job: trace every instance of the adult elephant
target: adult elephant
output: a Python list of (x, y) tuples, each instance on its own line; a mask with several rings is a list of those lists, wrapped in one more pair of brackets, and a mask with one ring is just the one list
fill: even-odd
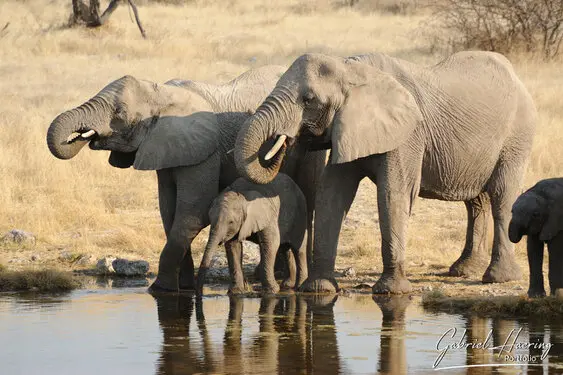
[(333, 291), (338, 288), (333, 276), (338, 240), (342, 222), (354, 199), (360, 180), (368, 176), (377, 186), (377, 196), (382, 242), (383, 273), (373, 288), (374, 293), (405, 293), (412, 289), (405, 275), (405, 254), (407, 223), (416, 197), (465, 202), (468, 214), (467, 238), (462, 254), (449, 271), (453, 274), (464, 274), (474, 268), (483, 246), (490, 206), (494, 222), (494, 239), (491, 262), (483, 277), (483, 282), (504, 282), (521, 278), (521, 271), (514, 259), (514, 250), (507, 233), (511, 207), (518, 193), (523, 173), (530, 154), (537, 116), (533, 101), (507, 59), (500, 54), (485, 52), (459, 52), (433, 66), (425, 67), (381, 54), (373, 54), (344, 58), (311, 53), (299, 57), (282, 76), (273, 91), (240, 131), (235, 148), (235, 158), (240, 174), (253, 181), (265, 184), (276, 175), (286, 150), (286, 142), (292, 138), (307, 139), (314, 145), (331, 148), (330, 164), (325, 170), (318, 190), (316, 203), (313, 265), (303, 289), (309, 291)]
[[(47, 143), (52, 154), (61, 159), (72, 159), (87, 143), (93, 150), (110, 150), (109, 164), (123, 169), (132, 166), (136, 169), (157, 171), (160, 212), (167, 240), (160, 257), (158, 275), (151, 287), (152, 290), (176, 291), (180, 289), (193, 289), (195, 285), (191, 243), (200, 231), (209, 224), (208, 207), (220, 190), (232, 183), (239, 175), (234, 163), (232, 151), (239, 128), (250, 115), (246, 111), (253, 111), (272, 89), (284, 69), (275, 65), (249, 71), (226, 84), (216, 86), (199, 82), (175, 80), (159, 84), (126, 76), (109, 84), (87, 102), (56, 117), (47, 132)], [(292, 148), (292, 157), (284, 165), (284, 170), (295, 179), (311, 204), (309, 217), (312, 221), (315, 180), (322, 171), (324, 160), (321, 152), (307, 153), (297, 142)]]

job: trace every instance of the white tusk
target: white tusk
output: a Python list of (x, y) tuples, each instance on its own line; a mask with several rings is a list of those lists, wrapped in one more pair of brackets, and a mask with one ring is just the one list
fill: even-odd
[(96, 134), (97, 133), (93, 130), (89, 130), (88, 132), (81, 134), (81, 137), (84, 138), (88, 138)]
[(264, 158), (266, 161), (271, 159), (272, 157), (276, 155), (283, 145), (287, 137), (286, 135), (279, 135), (278, 138), (276, 142), (270, 150), (265, 156)]
[(67, 139), (67, 143), (70, 143), (80, 136), (82, 134), (75, 132), (73, 132)]

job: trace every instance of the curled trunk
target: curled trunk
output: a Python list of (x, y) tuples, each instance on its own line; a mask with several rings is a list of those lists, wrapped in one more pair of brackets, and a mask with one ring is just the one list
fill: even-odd
[[(280, 142), (273, 129), (258, 112), (244, 123), (238, 134), (235, 149), (235, 160), (239, 173), (244, 177), (256, 183), (263, 184), (267, 183), (273, 180), (281, 167), (287, 146), (284, 139)], [(266, 156), (271, 149), (276, 145), (277, 141), (277, 152), (270, 154), (266, 161)]]
[(109, 127), (110, 115), (109, 109), (96, 99), (91, 100), (76, 108), (65, 112), (59, 115), (54, 119), (49, 128), (47, 134), (47, 142), (50, 152), (56, 157), (60, 159), (70, 159), (77, 155), (80, 150), (102, 131), (103, 127)]

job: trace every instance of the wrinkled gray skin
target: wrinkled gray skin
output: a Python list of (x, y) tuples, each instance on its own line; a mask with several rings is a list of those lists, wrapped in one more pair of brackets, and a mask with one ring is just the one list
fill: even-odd
[(291, 289), (300, 286), (307, 277), (306, 239), (307, 217), (307, 207), (305, 197), (294, 181), (287, 175), (279, 173), (269, 184), (256, 184), (242, 178), (238, 179), (215, 199), (209, 210), (211, 225), (208, 242), (199, 268), (197, 280), (197, 290), (201, 295), (207, 271), (209, 269), (212, 257), (218, 246), (225, 245), (232, 282), (229, 292), (233, 294), (240, 294), (249, 290), (242, 271), (242, 258), (240, 257), (243, 241), (255, 234), (254, 241), (260, 246), (260, 273), (263, 293), (277, 293), (280, 289), (274, 277), (274, 264), (278, 250), (284, 252), (289, 266), (289, 277), (282, 282), (282, 289)]
[(545, 296), (542, 266), (543, 260), (544, 244), (547, 244), (549, 255), (549, 270), (548, 275), (551, 295), (555, 295), (556, 289), (563, 288), (563, 178), (552, 178), (540, 181), (517, 198), (512, 208), (512, 218), (509, 225), (509, 237), (512, 242), (518, 243), (525, 234), (527, 238), (527, 249), (530, 277), (528, 296), (533, 297)]
[[(109, 164), (124, 169), (133, 165), (137, 170), (157, 170), (160, 212), (167, 240), (160, 257), (158, 276), (150, 289), (172, 291), (195, 288), (194, 268), (191, 252), (191, 243), (200, 231), (209, 224), (208, 209), (212, 201), (222, 189), (232, 183), (239, 175), (235, 167), (232, 152), (238, 130), (248, 116), (268, 94), (283, 71), (282, 67), (270, 66), (248, 71), (227, 84), (216, 86), (200, 82), (173, 80), (165, 84), (159, 84), (126, 76), (111, 83), (85, 103), (56, 117), (48, 129), (47, 142), (52, 154), (61, 159), (72, 159), (87, 143), (93, 150), (110, 150)], [(283, 169), (296, 180), (310, 203), (309, 218), (312, 222), (315, 183), (325, 163), (323, 152), (307, 153), (297, 142), (291, 149), (291, 158), (285, 161)]]
[[(360, 181), (367, 176), (377, 185), (377, 200), (382, 243), (383, 273), (373, 288), (373, 293), (405, 293), (411, 291), (404, 264), (408, 220), (416, 197), (465, 202), (468, 214), (466, 243), (460, 258), (451, 266), (450, 275), (473, 274), (484, 249), (487, 220), (491, 212), (494, 222), (494, 237), (491, 261), (483, 277), (483, 282), (504, 282), (521, 278), (521, 272), (514, 259), (514, 245), (507, 239), (511, 205), (516, 198), (531, 148), (537, 114), (533, 101), (506, 58), (499, 54), (475, 51), (456, 53), (434, 66), (425, 67), (381, 54), (364, 55), (346, 58), (311, 53), (299, 57), (282, 76), (273, 91), (239, 132), (235, 149), (235, 159), (241, 175), (255, 182), (266, 183), (275, 176), (285, 149), (268, 149), (274, 141), (294, 138), (307, 139), (314, 147), (331, 147), (330, 164), (326, 167), (317, 193), (312, 268), (302, 290), (334, 292), (338, 287), (333, 276), (339, 235), (342, 223), (353, 201)], [(276, 157), (268, 161), (263, 156), (276, 152)]]

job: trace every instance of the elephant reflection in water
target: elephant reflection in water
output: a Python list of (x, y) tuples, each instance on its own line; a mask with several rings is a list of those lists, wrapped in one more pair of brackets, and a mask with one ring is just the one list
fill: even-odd
[(382, 324), (380, 338), (380, 352), (377, 372), (383, 374), (407, 374), (407, 366), (405, 340), (405, 316), (406, 310), (411, 301), (411, 297), (407, 295), (386, 296), (374, 295), (373, 300), (378, 305), (382, 312)]
[[(300, 373), (304, 371), (308, 373), (339, 373), (343, 371), (340, 360), (337, 342), (333, 308), (338, 296), (269, 296), (261, 299), (258, 315), (259, 333), (252, 337), (249, 343), (243, 343), (243, 315), (245, 298), (229, 295), (229, 313), (223, 339), (222, 355), (218, 355), (220, 344), (213, 342), (208, 332), (202, 307), (202, 300), (186, 295), (153, 295), (157, 302), (158, 318), (163, 334), (163, 344), (157, 370), (158, 374), (217, 373)], [(196, 320), (200, 338), (194, 337), (190, 325), (194, 307), (196, 312)]]
[[(542, 362), (540, 358), (544, 350), (535, 345), (527, 349), (515, 349), (511, 346), (514, 342), (519, 343), (546, 344), (556, 343), (549, 351), (550, 355), (563, 359), (562, 354), (563, 345), (557, 337), (558, 333), (551, 329), (546, 330), (546, 322), (538, 319), (528, 319), (520, 321), (495, 318), (486, 318), (469, 315), (464, 316), (466, 323), (466, 343), (486, 343), (489, 348), (504, 347), (499, 357), (499, 349), (489, 350), (467, 348), (466, 355), (467, 374), (488, 374), (509, 373), (520, 374), (525, 365), (524, 361), (512, 361), (504, 359), (506, 355), (535, 356), (538, 360), (528, 362), (535, 365), (542, 364), (545, 366), (528, 366), (526, 370), (528, 374), (540, 373), (557, 374), (561, 373), (560, 368), (548, 367), (548, 363), (554, 360), (548, 359)], [(521, 363), (522, 367), (518, 366), (508, 368), (494, 365), (509, 364), (516, 364)], [(527, 325), (527, 329), (519, 332), (523, 325)]]

